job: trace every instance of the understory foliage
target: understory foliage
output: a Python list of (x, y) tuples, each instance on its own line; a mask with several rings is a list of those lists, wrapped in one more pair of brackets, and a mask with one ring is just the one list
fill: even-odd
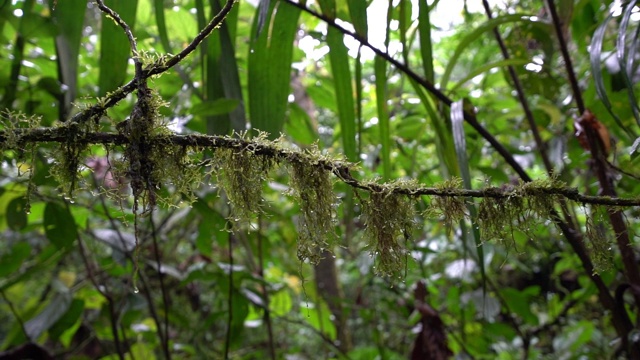
[[(82, 359), (259, 358), (411, 359), (456, 356), (460, 358), (575, 358), (640, 357), (640, 345), (633, 338), (640, 297), (625, 290), (640, 287), (636, 258), (640, 192), (637, 167), (640, 120), (632, 40), (623, 37), (636, 22), (631, 8), (608, 2), (506, 2), (507, 9), (456, 7), (457, 2), (331, 2), (261, 1), (257, 8), (245, 1), (177, 1), (170, 5), (148, 0), (91, 2), (22, 0), (0, 4), (0, 149), (1, 154), (0, 211), (0, 350), (13, 357)], [(605, 39), (615, 39), (621, 69), (611, 69)], [(438, 23), (443, 13), (462, 12), (462, 23)], [(373, 33), (381, 21), (387, 32)], [(577, 81), (575, 74), (594, 76)]]

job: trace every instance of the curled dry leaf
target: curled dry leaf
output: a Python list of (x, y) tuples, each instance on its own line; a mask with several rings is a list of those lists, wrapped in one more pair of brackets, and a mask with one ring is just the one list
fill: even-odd
[(591, 129), (598, 137), (601, 143), (603, 151), (606, 157), (609, 155), (611, 148), (611, 137), (605, 125), (599, 121), (591, 111), (587, 109), (579, 118), (574, 121), (575, 135), (582, 147), (586, 150), (591, 151), (591, 149), (586, 134), (586, 129)]

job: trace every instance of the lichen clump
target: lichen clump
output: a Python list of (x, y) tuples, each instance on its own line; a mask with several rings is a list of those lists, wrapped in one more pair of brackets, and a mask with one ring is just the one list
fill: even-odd
[(302, 261), (308, 260), (315, 265), (321, 260), (322, 250), (331, 250), (335, 243), (336, 236), (334, 232), (335, 221), (333, 216), (334, 212), (334, 199), (330, 172), (318, 165), (295, 162), (289, 166), (290, 172), (292, 193), (298, 199), (300, 210), (298, 229), (299, 236), (297, 250), (297, 256)]
[(407, 252), (403, 243), (409, 239), (414, 223), (415, 212), (413, 199), (409, 196), (392, 192), (393, 184), (382, 187), (381, 191), (374, 191), (370, 193), (370, 198), (363, 202), (363, 213), (366, 219), (366, 226), (365, 235), (372, 253), (377, 256), (376, 273), (385, 276), (397, 276), (400, 270), (406, 266)]

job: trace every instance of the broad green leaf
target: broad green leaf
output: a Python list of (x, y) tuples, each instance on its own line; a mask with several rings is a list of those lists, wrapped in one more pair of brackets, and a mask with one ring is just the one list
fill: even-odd
[[(109, 92), (114, 90), (118, 87), (123, 84), (127, 75), (128, 61), (132, 54), (130, 45), (127, 37), (122, 28), (115, 23), (115, 21), (104, 15), (102, 17), (102, 29), (100, 39), (99, 80), (98, 86), (100, 90), (98, 96), (104, 96)], [(137, 6), (138, 0), (105, 0), (105, 4), (120, 15), (123, 21), (127, 23), (133, 32), (135, 28), (135, 23)]]
[(26, 199), (23, 197), (15, 198), (9, 202), (6, 209), (7, 223), (8, 227), (16, 232), (25, 228), (27, 224), (26, 203)]
[(312, 327), (321, 332), (334, 341), (337, 337), (337, 334), (335, 326), (331, 320), (331, 312), (325, 301), (321, 299), (316, 299), (320, 301), (315, 303), (313, 308), (309, 308), (309, 306), (300, 306), (300, 314)]
[(60, 249), (70, 247), (76, 238), (77, 234), (77, 227), (74, 218), (68, 209), (55, 202), (48, 202), (45, 208), (44, 217), (44, 221), (45, 233), (50, 242)]
[(64, 292), (57, 292), (49, 304), (36, 316), (25, 323), (24, 328), (30, 339), (38, 339), (43, 332), (49, 330), (68, 310), (72, 301), (72, 297), (70, 293)]
[(67, 340), (65, 346), (69, 347), (70, 336), (74, 333), (68, 334), (70, 330), (78, 328), (82, 322), (82, 315), (84, 311), (84, 301), (79, 299), (73, 299), (67, 311), (50, 327), (49, 332), (50, 337), (55, 341), (66, 336)]
[(290, 136), (297, 143), (304, 145), (310, 145), (318, 138), (317, 131), (309, 114), (296, 103), (290, 103), (289, 106), (288, 117), (284, 127), (285, 133)]
[(386, 96), (387, 90), (386, 62), (377, 55), (375, 60), (376, 101), (378, 117), (378, 122), (380, 130), (381, 158), (382, 156), (383, 178), (384, 181), (389, 181), (391, 177), (391, 171), (390, 150), (391, 138)]
[(0, 277), (0, 292), (4, 291), (17, 283), (23, 282), (35, 275), (50, 271), (51, 266), (57, 263), (71, 248), (67, 248), (63, 251), (60, 251), (56, 246), (50, 245), (41, 250), (34, 261), (21, 265), (27, 265), (21, 272), (12, 272), (13, 277), (9, 276), (4, 277)]
[(26, 242), (19, 242), (12, 245), (9, 251), (0, 257), (0, 277), (5, 277), (10, 275), (14, 273), (19, 270), (23, 263), (31, 254), (32, 247)]
[(286, 290), (281, 290), (270, 296), (269, 301), (269, 309), (274, 316), (285, 316), (291, 311), (292, 307), (292, 301), (290, 293)]
[(152, 360), (157, 359), (157, 358), (154, 352), (156, 346), (143, 342), (137, 342), (131, 346), (129, 353), (125, 354), (125, 360), (147, 359)]
[[(251, 38), (248, 60), (248, 80), (249, 110), (252, 128), (268, 132), (272, 138), (276, 138), (281, 131), (284, 123), (290, 85), (290, 76), (294, 42), (300, 10), (277, 0), (272, 6), (267, 22), (269, 31), (263, 31), (255, 38)], [(258, 15), (255, 15), (252, 33), (257, 33)]]
[[(461, 176), (465, 189), (470, 190), (472, 189), (470, 170), (467, 153), (466, 138), (464, 128), (464, 122), (465, 100), (460, 100), (452, 104), (451, 109), (451, 114), (452, 130), (455, 149)], [(468, 201), (467, 206), (471, 219), (472, 233), (476, 247), (477, 262), (480, 268), (481, 275), (483, 282), (483, 290), (485, 290), (486, 282), (486, 276), (484, 258), (484, 249), (477, 220), (477, 207), (473, 201)], [(464, 219), (461, 222), (462, 229), (463, 243), (466, 247), (466, 241), (464, 241), (466, 234)], [(473, 109), (470, 103), (467, 107)]]
[(356, 144), (356, 126), (354, 96), (351, 73), (349, 65), (349, 58), (347, 48), (343, 41), (343, 35), (335, 28), (329, 27), (327, 35), (327, 42), (330, 49), (329, 56), (334, 84), (341, 133), (343, 142), (344, 152), (348, 160), (357, 163), (358, 159)]

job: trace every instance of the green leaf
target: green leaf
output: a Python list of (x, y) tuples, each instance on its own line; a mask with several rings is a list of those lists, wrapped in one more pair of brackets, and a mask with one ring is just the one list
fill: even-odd
[(378, 56), (376, 56), (374, 61), (375, 71), (376, 95), (376, 101), (380, 134), (381, 153), (383, 172), (383, 181), (389, 181), (391, 177), (391, 171), (390, 150), (391, 138), (389, 121), (389, 117), (386, 100), (387, 86), (386, 65), (386, 61)]
[(284, 316), (288, 314), (291, 310), (293, 306), (291, 296), (289, 292), (285, 290), (281, 290), (272, 295), (269, 300), (269, 309), (274, 316)]
[(358, 159), (356, 144), (356, 124), (354, 98), (349, 61), (348, 51), (343, 41), (343, 35), (335, 28), (329, 27), (327, 35), (327, 42), (330, 48), (329, 55), (334, 85), (342, 138), (343, 142), (344, 152), (348, 160), (357, 163)]
[(209, 101), (205, 102), (195, 105), (191, 108), (190, 113), (195, 116), (208, 116), (225, 114), (229, 113), (238, 107), (239, 103), (240, 102), (236, 99), (220, 98), (213, 101)]
[(318, 0), (322, 13), (326, 16), (331, 19), (335, 19), (336, 17), (336, 1), (334, 0)]
[(28, 321), (24, 325), (24, 329), (30, 339), (38, 339), (43, 332), (48, 330), (67, 312), (72, 302), (71, 293), (57, 292), (49, 304), (36, 316)]
[(364, 39), (367, 39), (368, 34), (367, 13), (367, 2), (362, 0), (347, 0), (350, 17), (356, 33)]
[(156, 23), (158, 29), (158, 33), (160, 40), (165, 52), (169, 53), (173, 53), (171, 44), (169, 40), (166, 21), (164, 7), (164, 0), (154, 0), (154, 7)]
[[(263, 31), (256, 37), (251, 39), (248, 60), (248, 80), (249, 110), (252, 128), (268, 132), (272, 138), (276, 138), (281, 131), (284, 123), (289, 94), (291, 66), (293, 54), (293, 42), (295, 37), (300, 10), (294, 7), (279, 1), (272, 5), (267, 21), (269, 31)], [(257, 33), (259, 15), (255, 14), (252, 33)]]
[(309, 308), (308, 306), (300, 306), (300, 314), (312, 327), (321, 332), (334, 341), (337, 337), (335, 326), (331, 320), (331, 312), (324, 300), (318, 299), (319, 301), (315, 303), (313, 308)]
[(638, 107), (634, 89), (634, 82), (633, 78), (635, 74), (634, 68), (635, 57), (637, 53), (638, 34), (631, 43), (628, 50), (627, 47), (628, 47), (626, 38), (631, 16), (634, 11), (637, 0), (631, 0), (625, 7), (622, 18), (620, 22), (616, 44), (616, 52), (622, 77), (626, 85), (629, 101), (629, 105), (638, 125), (640, 125), (640, 110)]
[(431, 32), (430, 10), (431, 10), (426, 0), (419, 0), (418, 30), (420, 42), (420, 51), (425, 79), (431, 83), (434, 83), (433, 54), (433, 50)]
[(70, 247), (76, 238), (77, 234), (77, 227), (74, 218), (68, 209), (55, 202), (48, 202), (45, 208), (44, 221), (45, 233), (50, 242), (60, 249)]
[[(102, 17), (102, 27), (100, 45), (99, 76), (99, 96), (104, 96), (111, 91), (122, 85), (127, 75), (128, 61), (131, 56), (131, 48), (127, 37), (122, 28), (115, 23), (115, 21), (104, 15)], [(134, 31), (137, 6), (138, 0), (105, 0), (105, 4), (120, 15), (123, 21), (128, 24), (132, 31)]]
[(309, 114), (296, 103), (289, 103), (289, 112), (288, 120), (285, 124), (284, 129), (286, 134), (290, 136), (297, 143), (305, 145), (311, 145), (317, 138), (317, 131)]
[[(49, 332), (51, 339), (55, 341), (64, 336), (68, 338), (65, 345), (67, 348), (69, 345), (70, 337), (68, 333), (73, 329), (77, 329), (82, 323), (82, 316), (84, 309), (84, 301), (79, 299), (73, 299), (67, 311), (50, 327)], [(72, 337), (73, 333), (70, 334)]]
[(26, 203), (26, 199), (23, 197), (15, 198), (9, 202), (6, 209), (7, 224), (11, 230), (17, 231), (21, 230), (25, 228), (27, 224)]
[(12, 245), (9, 252), (5, 254), (0, 257), (0, 277), (5, 277), (10, 275), (18, 271), (23, 263), (31, 254), (32, 247), (26, 242), (19, 242)]
[(621, 120), (615, 112), (609, 99), (606, 88), (604, 84), (601, 68), (601, 63), (602, 47), (609, 21), (613, 19), (613, 15), (609, 15), (596, 30), (593, 35), (589, 51), (590, 57), (591, 70), (595, 85), (596, 92), (603, 104), (618, 126), (623, 129), (631, 137), (633, 137), (633, 132), (623, 124)]
[[(470, 190), (472, 189), (470, 170), (467, 153), (466, 138), (464, 128), (464, 115), (465, 107), (472, 111), (473, 107), (470, 103), (466, 105), (463, 99), (452, 104), (451, 109), (451, 116), (453, 139), (460, 172), (465, 189)], [(486, 276), (484, 258), (484, 249), (477, 220), (477, 207), (473, 201), (469, 201), (467, 205), (472, 223), (472, 233), (476, 247), (477, 262), (480, 268), (481, 275), (483, 282), (483, 290), (485, 289), (486, 283)], [(463, 243), (466, 247), (466, 241), (464, 241), (467, 232), (463, 229), (462, 233), (463, 239)], [(461, 222), (464, 228), (464, 219)]]
[[(58, 69), (59, 69), (59, 81), (67, 86), (67, 90), (64, 94), (63, 102), (60, 106), (60, 120), (64, 121), (70, 109), (71, 103), (75, 100), (77, 92), (78, 64), (78, 58), (83, 28), (84, 18), (87, 6), (86, 0), (66, 0), (64, 1), (59, 1), (53, 13), (53, 17), (55, 22), (58, 27), (58, 35), (55, 40)], [(60, 91), (60, 87), (58, 83), (58, 92)]]

